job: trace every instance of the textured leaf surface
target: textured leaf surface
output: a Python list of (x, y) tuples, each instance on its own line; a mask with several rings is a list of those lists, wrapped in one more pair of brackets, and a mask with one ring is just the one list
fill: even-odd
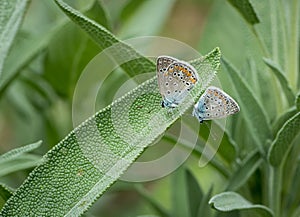
[[(29, 177), (5, 205), (0, 215), (9, 216), (44, 216), (50, 213), (54, 216), (77, 216), (84, 212), (124, 171), (154, 139), (162, 133), (189, 108), (215, 75), (215, 71), (219, 68), (220, 50), (216, 49), (203, 58), (189, 62), (198, 70), (200, 81), (191, 92), (191, 97), (187, 97), (184, 103), (171, 112), (161, 107), (161, 97), (158, 90), (156, 77), (145, 82), (109, 106), (99, 112), (76, 128), (63, 140), (45, 155), (43, 163), (32, 172)], [(117, 118), (112, 118), (115, 114)]]
[(272, 144), (269, 150), (268, 157), (269, 163), (275, 167), (277, 167), (281, 165), (285, 162), (285, 159), (291, 149), (293, 144), (293, 140), (299, 135), (300, 129), (300, 112), (296, 114), (284, 124), (277, 134), (275, 139)]
[(230, 76), (232, 85), (236, 91), (237, 97), (237, 101), (240, 105), (241, 111), (249, 127), (249, 131), (252, 135), (261, 151), (262, 151), (266, 141), (271, 135), (271, 130), (266, 116), (257, 100), (254, 96), (252, 92), (241, 77), (240, 75), (226, 60), (222, 59), (225, 67)]
[(0, 156), (0, 163), (10, 160), (18, 158), (19, 156), (23, 154), (34, 150), (38, 148), (42, 143), (42, 141), (37, 141), (39, 142), (34, 143), (18, 148), (12, 150)]
[(226, 212), (236, 210), (250, 210), (250, 209), (256, 212), (261, 216), (267, 217), (271, 217), (273, 216), (272, 211), (268, 208), (262, 205), (254, 205), (240, 195), (234, 192), (224, 192), (225, 193), (223, 193), (213, 196), (209, 202), (217, 210)]
[(259, 23), (260, 21), (252, 5), (249, 0), (228, 0), (229, 3), (239, 11), (244, 18), (248, 23), (253, 25)]
[(121, 66), (128, 75), (132, 76), (143, 73), (151, 72), (155, 71), (155, 68), (150, 60), (142, 56), (128, 45), (120, 41), (110, 32), (105, 28), (94, 21), (86, 17), (79, 12), (72, 8), (61, 0), (55, 0), (59, 7), (68, 15), (70, 19), (86, 32), (98, 45), (102, 49), (109, 47), (118, 43), (118, 46), (114, 46), (115, 50), (114, 49), (115, 56), (110, 58), (115, 58), (118, 63), (118, 57), (131, 56), (133, 60), (125, 63)]
[(300, 94), (298, 94), (296, 98), (296, 107), (299, 112), (300, 110)]
[(3, 67), (4, 61), (11, 46), (13, 40), (17, 32), (20, 25), (28, 3), (30, 1), (26, 0), (1, 0), (0, 3), (0, 12), (1, 10), (0, 17), (0, 51), (1, 49), (0, 56), (0, 78), (1, 76), (2, 69)]

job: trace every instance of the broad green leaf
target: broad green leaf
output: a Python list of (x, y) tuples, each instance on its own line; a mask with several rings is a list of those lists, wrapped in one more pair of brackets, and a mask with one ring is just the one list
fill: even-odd
[(136, 187), (137, 192), (154, 208), (159, 215), (161, 217), (171, 217), (171, 215), (165, 208), (161, 206), (161, 203), (160, 203), (150, 196), (148, 192), (140, 185)]
[(0, 156), (0, 163), (14, 159), (18, 158), (21, 155), (25, 153), (27, 153), (36, 149), (42, 144), (42, 141), (37, 141), (39, 142), (34, 143), (18, 148), (12, 150)]
[(171, 183), (171, 187), (172, 191), (171, 191), (172, 211), (172, 216), (177, 217), (179, 217), (183, 216), (190, 217), (192, 209), (191, 211), (189, 204), (189, 194), (188, 196), (189, 191), (187, 188), (185, 168), (183, 167), (179, 167), (173, 174), (172, 172)]
[[(119, 43), (117, 47), (112, 47), (116, 49), (115, 51), (118, 56), (122, 57), (131, 56), (133, 60), (125, 63), (121, 66), (128, 75), (132, 76), (143, 73), (151, 72), (155, 71), (154, 63), (148, 59), (142, 56), (128, 45), (124, 43), (119, 40), (110, 32), (102, 26), (94, 21), (86, 17), (79, 12), (72, 8), (61, 0), (55, 0), (58, 6), (68, 15), (70, 19), (80, 27), (97, 43), (101, 50), (102, 50), (115, 44)], [(118, 58), (117, 55), (110, 58)]]
[(228, 0), (229, 3), (238, 10), (246, 21), (247, 22), (252, 25), (259, 23), (260, 21), (250, 1), (248, 0)]
[[(156, 76), (148, 80), (90, 118), (77, 127), (64, 139), (44, 156), (42, 163), (35, 169), (17, 191), (5, 205), (0, 214), (6, 216), (32, 216), (36, 215), (41, 216), (51, 213), (55, 216), (78, 216), (88, 209), (91, 205), (111, 184), (115, 182), (128, 167), (142, 152), (148, 146), (191, 106), (214, 76), (219, 67), (220, 49), (216, 49), (203, 58), (190, 62), (196, 69), (202, 82), (197, 84), (191, 91), (191, 97), (187, 97), (184, 102), (170, 114), (169, 110), (161, 107), (161, 97), (158, 89)], [(117, 119), (113, 118), (117, 114)]]
[(226, 59), (221, 59), (229, 75), (228, 77), (230, 78), (232, 86), (235, 90), (238, 104), (239, 103), (243, 116), (245, 119), (248, 126), (249, 133), (252, 134), (253, 138), (256, 142), (259, 149), (263, 152), (264, 146), (267, 140), (271, 135), (271, 129), (264, 111), (261, 107), (257, 100), (254, 96), (251, 90), (246, 84), (240, 75)]
[(277, 134), (275, 139), (271, 145), (269, 149), (268, 155), (268, 159), (271, 165), (275, 167), (278, 167), (284, 163), (287, 156), (292, 147), (293, 141), (299, 134), (300, 130), (300, 112), (298, 112), (284, 124)]
[(203, 194), (202, 190), (198, 182), (190, 170), (186, 170), (185, 173), (186, 182), (186, 186), (185, 189), (187, 190), (188, 196), (188, 205), (190, 212), (190, 217), (197, 217), (199, 207), (204, 195)]
[(1, 0), (0, 3), (0, 12), (1, 10), (0, 19), (0, 51), (1, 49), (0, 56), (0, 78), (2, 78), (2, 71), (4, 62), (7, 55), (11, 46), (15, 36), (18, 30), (20, 25), (27, 6), (29, 2), (28, 0)]
[(14, 192), (5, 185), (1, 183), (0, 184), (0, 211), (1, 209), (5, 203), (11, 196), (13, 193)]
[(270, 59), (266, 58), (263, 58), (264, 61), (267, 66), (271, 68), (278, 80), (286, 96), (290, 106), (294, 103), (294, 99), (295, 97), (291, 88), (285, 76), (283, 71), (277, 66), (275, 62)]
[(251, 176), (261, 164), (263, 160), (260, 153), (256, 151), (248, 155), (247, 157), (243, 163), (232, 175), (229, 181), (228, 185), (226, 189), (229, 190), (233, 190), (233, 191), (237, 190), (246, 183)]
[[(169, 14), (174, 4), (175, 0), (167, 0), (163, 1), (159, 0), (153, 0), (151, 1), (140, 1), (143, 2), (135, 11), (131, 12), (130, 16), (122, 26), (118, 35), (119, 37), (124, 38), (140, 36), (145, 36), (154, 35), (158, 34), (158, 32), (164, 25), (166, 20), (169, 16)], [(150, 12), (155, 10), (155, 16)]]
[(268, 208), (266, 206), (254, 204), (250, 203), (250, 202), (240, 195), (234, 192), (223, 192), (211, 198), (209, 202), (214, 208), (220, 211), (229, 212), (227, 211), (239, 210), (243, 211), (244, 210), (252, 210), (261, 216), (266, 217), (272, 217), (273, 215), (272, 211)]

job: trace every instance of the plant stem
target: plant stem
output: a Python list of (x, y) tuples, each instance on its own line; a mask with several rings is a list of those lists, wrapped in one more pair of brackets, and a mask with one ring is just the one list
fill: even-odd
[(278, 166), (280, 167), (270, 167), (269, 182), (269, 204), (270, 208), (274, 211), (274, 217), (280, 217), (281, 211), (281, 199), (282, 179), (282, 165)]

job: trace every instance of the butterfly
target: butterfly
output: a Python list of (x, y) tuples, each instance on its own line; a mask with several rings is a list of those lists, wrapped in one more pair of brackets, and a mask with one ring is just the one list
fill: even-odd
[(204, 120), (208, 120), (222, 118), (236, 113), (240, 111), (239, 105), (238, 105), (236, 101), (222, 90), (216, 87), (212, 86), (209, 86), (194, 107), (193, 114), (199, 121), (201, 124)]
[(193, 88), (198, 81), (199, 80), (197, 72), (194, 67), (189, 64), (188, 63), (169, 56), (159, 56), (157, 59), (156, 66), (158, 82), (159, 90), (163, 98), (162, 103), (162, 107), (174, 108), (178, 106), (184, 99), (187, 95), (189, 91)]

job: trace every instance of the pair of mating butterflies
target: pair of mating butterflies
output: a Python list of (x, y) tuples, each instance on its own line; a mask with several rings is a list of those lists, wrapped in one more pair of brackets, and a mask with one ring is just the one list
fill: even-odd
[[(159, 89), (163, 99), (162, 104), (163, 107), (175, 108), (182, 102), (189, 92), (195, 85), (199, 80), (197, 72), (194, 67), (187, 63), (168, 56), (159, 56), (156, 65), (157, 69), (158, 83)], [(205, 120), (209, 120), (213, 119), (222, 118), (241, 111), (236, 101), (222, 90), (216, 87), (210, 86), (206, 90), (194, 107), (193, 114), (201, 123)]]

